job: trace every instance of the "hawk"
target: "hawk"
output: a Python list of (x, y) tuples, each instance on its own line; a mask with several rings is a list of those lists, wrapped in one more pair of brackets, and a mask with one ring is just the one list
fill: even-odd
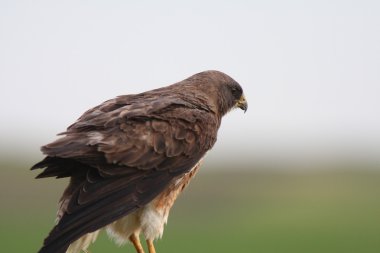
[(91, 243), (95, 241), (100, 230), (105, 229), (110, 237), (120, 244), (130, 241), (138, 253), (144, 253), (140, 240), (140, 233), (144, 236), (150, 253), (155, 253), (153, 241), (161, 237), (171, 208), (175, 200), (199, 169), (202, 158), (215, 144), (222, 117), (234, 107), (247, 111), (247, 104), (241, 86), (233, 79), (220, 71), (206, 71), (194, 75), (180, 82), (168, 86), (138, 94), (118, 96), (87, 111), (55, 141), (40, 148), (46, 157), (31, 169), (44, 169), (36, 178), (54, 177), (71, 179), (60, 200), (56, 225), (45, 240), (39, 253), (71, 253), (86, 252)]

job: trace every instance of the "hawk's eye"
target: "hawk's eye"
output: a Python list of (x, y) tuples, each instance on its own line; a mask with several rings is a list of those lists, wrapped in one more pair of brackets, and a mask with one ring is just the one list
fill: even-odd
[(232, 87), (231, 88), (231, 92), (234, 97), (234, 98), (239, 99), (240, 99), (240, 98), (242, 94), (241, 88), (240, 90), (238, 87), (234, 86)]

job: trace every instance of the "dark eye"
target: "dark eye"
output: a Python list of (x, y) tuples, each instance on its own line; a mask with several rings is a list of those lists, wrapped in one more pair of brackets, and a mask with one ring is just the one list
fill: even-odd
[(232, 87), (231, 88), (231, 92), (234, 98), (239, 99), (241, 97), (242, 93), (242, 90), (238, 87), (234, 86)]

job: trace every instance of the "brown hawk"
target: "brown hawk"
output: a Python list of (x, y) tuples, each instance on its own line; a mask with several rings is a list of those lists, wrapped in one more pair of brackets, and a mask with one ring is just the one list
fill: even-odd
[(237, 107), (247, 111), (247, 104), (241, 86), (226, 74), (216, 71), (206, 71), (194, 75), (182, 81), (169, 86), (133, 95), (123, 95), (107, 101), (87, 111), (55, 141), (42, 147), (42, 151), (46, 156), (43, 160), (32, 167), (32, 169), (45, 169), (36, 178), (54, 177), (58, 178), (69, 177), (70, 181), (60, 200), (56, 225), (45, 240), (39, 253), (71, 253), (86, 252), (90, 244), (95, 241), (100, 230), (104, 228), (117, 243), (122, 244), (128, 241), (132, 242), (138, 253), (144, 253), (139, 238), (140, 233), (145, 237), (150, 253), (155, 253), (153, 241), (162, 236), (165, 222), (167, 222), (169, 211), (178, 195), (185, 187), (200, 167), (200, 163), (206, 152), (212, 148), (216, 140), (222, 117), (232, 109)]

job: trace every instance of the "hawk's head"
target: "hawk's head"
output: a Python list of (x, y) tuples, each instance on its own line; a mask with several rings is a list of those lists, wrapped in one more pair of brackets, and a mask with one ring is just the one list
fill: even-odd
[(212, 70), (208, 71), (204, 71), (194, 75), (187, 79), (189, 81), (193, 84), (197, 84), (198, 88), (199, 88), (206, 94), (209, 99), (208, 102), (213, 104), (218, 110), (219, 114), (223, 115), (230, 111), (231, 109), (235, 108), (239, 108), (246, 112), (248, 108), (248, 104), (246, 100), (242, 89), (238, 82), (229, 76), (219, 71)]

